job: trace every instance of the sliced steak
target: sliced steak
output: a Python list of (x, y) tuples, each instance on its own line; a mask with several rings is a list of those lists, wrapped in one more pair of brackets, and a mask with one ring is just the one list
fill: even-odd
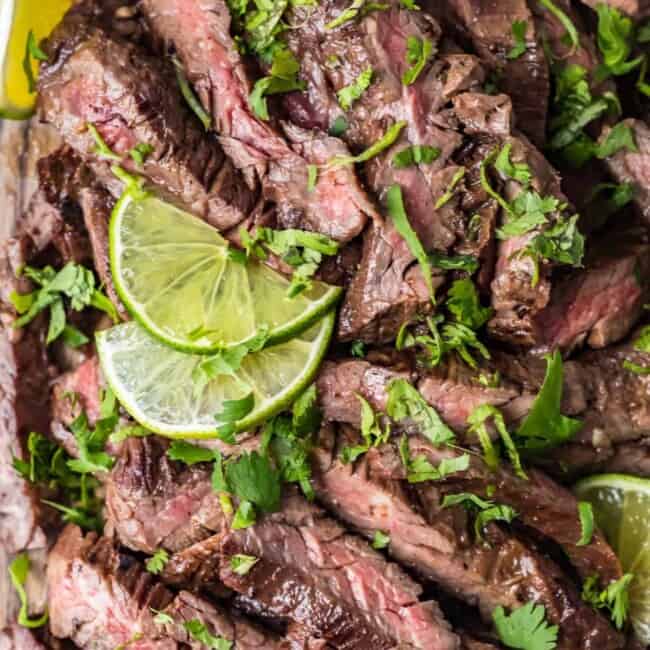
[(534, 337), (540, 348), (551, 350), (558, 348), (568, 352), (585, 342), (591, 347), (602, 348), (623, 338), (629, 333), (639, 318), (648, 299), (648, 288), (650, 248), (645, 230), (638, 229), (631, 231), (604, 235), (599, 242), (593, 242), (584, 270), (572, 271), (553, 285), (549, 306), (536, 316), (534, 323), (536, 330)]
[[(513, 609), (531, 600), (545, 604), (548, 618), (561, 627), (560, 648), (593, 647), (595, 638), (621, 648), (621, 639), (602, 618), (582, 603), (575, 588), (556, 565), (530, 545), (493, 523), (485, 531), (487, 544), (476, 541), (467, 513), (462, 507), (442, 509), (440, 504), (444, 495), (464, 491), (464, 474), (443, 483), (426, 483), (410, 486), (403, 479), (401, 464), (396, 452), (386, 447), (371, 451), (353, 465), (344, 465), (338, 458), (341, 446), (356, 443), (358, 438), (348, 431), (335, 442), (332, 432), (326, 429), (321, 432), (316, 454), (315, 488), (320, 501), (369, 538), (379, 529), (390, 536), (389, 553), (421, 575), (439, 584), (451, 594), (479, 607), (485, 620), (490, 622), (493, 610), (498, 604)], [(414, 444), (413, 453), (424, 451), (421, 444)], [(494, 501), (502, 503), (501, 495), (495, 494)], [(476, 493), (484, 495), (486, 484)]]
[[(284, 647), (277, 638), (238, 617), (232, 617), (206, 601), (188, 592), (182, 592), (175, 596), (148, 573), (135, 557), (119, 551), (109, 538), (99, 538), (94, 534), (83, 535), (77, 526), (69, 526), (64, 529), (50, 555), (47, 574), (50, 599), (50, 627), (53, 634), (61, 638), (71, 638), (79, 647), (91, 647), (100, 650), (112, 650), (121, 645), (138, 650), (176, 650), (196, 643), (182, 624), (195, 619), (204, 624), (210, 634), (234, 642), (237, 648), (277, 648)], [(173, 623), (155, 623), (155, 611), (161, 611), (173, 619)]]
[(214, 117), (214, 126), (227, 153), (248, 178), (260, 177), (266, 199), (276, 202), (279, 223), (285, 227), (298, 227), (317, 231), (343, 242), (348, 241), (360, 233), (369, 217), (376, 218), (375, 211), (359, 184), (351, 167), (325, 170), (320, 173), (314, 191), (309, 193), (307, 164), (322, 165), (338, 154), (347, 154), (346, 149), (339, 140), (288, 126), (282, 134), (273, 126), (254, 115), (248, 103), (252, 82), (229, 32), (231, 19), (224, 0), (145, 0), (143, 9), (153, 29), (178, 55), (205, 108)]
[[(526, 0), (450, 0), (445, 3), (431, 2), (437, 6), (430, 8), (435, 12), (441, 10), (437, 7), (445, 7), (444, 17), (451, 28), (459, 31), (461, 39), (469, 42), (487, 68), (492, 72), (500, 90), (511, 97), (519, 128), (540, 148), (544, 146), (546, 138), (546, 117), (550, 92), (549, 68), (544, 52), (542, 42)], [(508, 57), (515, 44), (512, 27), (515, 21), (526, 21), (525, 51), (517, 57)]]
[[(42, 67), (39, 79), (39, 112), (41, 119), (55, 126), (69, 144), (88, 160), (93, 162), (109, 183), (111, 176), (107, 162), (103, 162), (88, 124), (92, 124), (126, 169), (142, 173), (173, 198), (221, 229), (237, 225), (250, 213), (256, 199), (215, 139), (203, 133), (199, 123), (186, 106), (172, 72), (159, 59), (149, 55), (136, 44), (109, 33), (95, 20), (93, 2), (84, 2), (71, 9), (48, 41), (49, 60)], [(154, 147), (140, 170), (128, 153), (141, 142)]]
[(206, 465), (201, 464), (190, 466), (170, 460), (166, 453), (168, 445), (163, 439), (150, 436), (145, 438), (132, 438), (127, 440), (106, 484), (106, 512), (108, 529), (114, 531), (125, 546), (152, 554), (159, 548), (175, 551), (182, 550), (193, 544), (222, 531), (225, 525), (225, 517), (210, 481), (211, 469)]
[[(650, 129), (644, 121), (633, 119), (628, 119), (623, 122), (632, 129), (638, 151), (629, 151), (626, 147), (607, 159), (606, 164), (609, 171), (618, 183), (631, 183), (635, 189), (634, 199), (637, 210), (646, 223), (650, 220)], [(609, 131), (605, 130), (602, 137), (606, 138)]]
[(315, 636), (326, 639), (338, 648), (459, 648), (459, 642), (446, 623), (434, 602), (419, 602), (421, 588), (395, 565), (387, 563), (385, 559), (357, 537), (346, 533), (343, 528), (299, 495), (285, 498), (282, 511), (265, 517), (253, 527), (229, 532), (223, 540), (222, 553), (225, 559), (235, 554), (249, 554), (260, 559), (244, 577), (233, 573), (228, 562), (224, 562), (220, 575), (225, 585), (259, 602), (271, 614), (281, 619), (291, 621), (307, 629)]

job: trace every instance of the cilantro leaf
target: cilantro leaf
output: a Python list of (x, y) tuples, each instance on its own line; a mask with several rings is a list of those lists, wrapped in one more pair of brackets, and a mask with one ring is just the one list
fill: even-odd
[(433, 445), (440, 445), (449, 444), (455, 441), (455, 434), (442, 420), (436, 410), (428, 404), (417, 389), (404, 379), (395, 379), (388, 385), (388, 400), (386, 409), (389, 416), (397, 422), (407, 420), (417, 426), (418, 432), (427, 438)]
[(340, 105), (344, 110), (349, 110), (352, 106), (363, 94), (369, 87), (372, 82), (373, 76), (373, 71), (372, 67), (367, 67), (357, 78), (353, 83), (340, 89), (337, 93), (337, 97)]
[[(537, 234), (529, 243), (524, 250), (524, 254), (530, 255), (536, 260), (543, 259), (577, 267), (581, 266), (584, 255), (585, 239), (577, 226), (579, 214), (567, 219), (561, 219), (549, 228)], [(533, 278), (533, 285), (536, 285), (536, 278)]]
[(357, 358), (361, 358), (365, 357), (366, 351), (366, 345), (363, 341), (357, 340), (352, 342), (350, 349), (351, 355)]
[(463, 179), (466, 173), (466, 167), (460, 167), (455, 173), (452, 178), (445, 193), (439, 198), (434, 206), (434, 209), (439, 210), (451, 200), (456, 190), (458, 185)]
[(142, 167), (146, 161), (147, 157), (155, 150), (152, 144), (146, 143), (139, 143), (128, 152), (130, 156), (136, 164), (137, 166)]
[(209, 462), (214, 459), (214, 451), (180, 440), (174, 440), (171, 444), (167, 451), (168, 458), (175, 461), (180, 461), (190, 466), (198, 463)]
[(633, 152), (637, 152), (638, 148), (636, 144), (633, 130), (627, 123), (620, 122), (611, 129), (602, 143), (597, 147), (596, 154), (598, 158), (603, 159), (611, 156), (624, 149)]
[(518, 446), (530, 453), (537, 453), (554, 448), (572, 439), (583, 426), (581, 421), (567, 417), (561, 414), (561, 404), (563, 385), (563, 366), (562, 357), (560, 351), (555, 351), (552, 355), (546, 356), (547, 367), (544, 381), (530, 411), (516, 432)]
[(416, 233), (410, 223), (405, 208), (403, 200), (401, 187), (396, 184), (390, 187), (387, 193), (386, 201), (389, 215), (398, 233), (406, 243), (410, 251), (417, 260), (422, 272), (424, 281), (428, 289), (431, 300), (435, 305), (435, 292), (432, 281), (432, 271), (429, 259)]
[(495, 609), (492, 616), (496, 630), (500, 639), (507, 647), (522, 650), (554, 650), (557, 645), (558, 627), (549, 625), (545, 620), (546, 612), (544, 606), (530, 602), (512, 611), (510, 615), (506, 615), (503, 607), (499, 606)]
[(497, 235), (501, 240), (519, 236), (547, 223), (547, 215), (557, 211), (560, 206), (559, 200), (553, 196), (541, 197), (537, 192), (530, 190), (522, 190), (511, 204), (510, 220), (497, 231)]
[(255, 524), (256, 520), (256, 514), (254, 506), (251, 502), (245, 500), (240, 502), (239, 506), (233, 518), (231, 526), (233, 530), (237, 530), (247, 528)]
[(266, 512), (273, 512), (278, 510), (280, 505), (281, 485), (280, 474), (271, 464), (267, 456), (262, 456), (255, 451), (250, 453), (245, 453), (235, 460), (227, 463), (225, 469), (226, 480), (231, 492), (243, 500), (248, 501)]
[(255, 405), (255, 400), (254, 393), (252, 392), (240, 399), (234, 400), (225, 400), (223, 403), (223, 410), (219, 413), (215, 415), (215, 419), (220, 426), (225, 425), (234, 425), (237, 421), (242, 419), (252, 411)]
[(459, 493), (461, 494), (446, 495), (442, 503), (443, 508), (449, 507), (462, 504), (467, 508), (471, 510), (477, 510), (475, 521), (475, 535), (477, 540), (482, 540), (482, 532), (488, 523), (495, 521), (502, 521), (509, 523), (517, 516), (517, 512), (511, 507), (506, 505), (495, 505), (493, 501), (484, 500), (477, 496), (471, 493)]
[(365, 0), (354, 0), (351, 5), (334, 19), (325, 25), (326, 30), (331, 30), (341, 26), (347, 22), (355, 19), (365, 3)]
[(539, 0), (539, 3), (555, 16), (555, 17), (562, 25), (565, 29), (568, 37), (572, 45), (572, 53), (579, 47), (580, 43), (579, 33), (577, 29), (569, 17), (569, 16), (550, 0)]
[(471, 255), (466, 255), (448, 256), (444, 254), (433, 252), (428, 255), (431, 265), (442, 270), (462, 270), (468, 272), (470, 275), (476, 272), (480, 266), (477, 258)]
[(191, 109), (201, 122), (207, 132), (212, 126), (212, 118), (208, 112), (204, 109), (201, 103), (195, 94), (186, 76), (181, 63), (175, 56), (172, 59), (176, 75), (177, 82), (182, 95), (190, 109)]
[(211, 634), (205, 624), (198, 619), (193, 619), (182, 623), (185, 629), (192, 638), (212, 650), (231, 650), (233, 647), (233, 642), (222, 637), (218, 637)]
[(264, 120), (269, 120), (268, 107), (266, 97), (270, 95), (285, 93), (297, 90), (305, 90), (306, 84), (297, 77), (300, 70), (300, 65), (288, 48), (280, 48), (275, 53), (269, 75), (257, 80), (249, 97), (249, 103), (256, 116)]
[(328, 132), (330, 136), (335, 137), (341, 137), (348, 129), (349, 125), (344, 115), (339, 115), (334, 121), (330, 127)]
[(338, 155), (334, 157), (328, 162), (327, 167), (334, 168), (341, 166), (363, 163), (375, 157), (394, 143), (407, 123), (406, 121), (398, 121), (392, 125), (380, 139), (360, 154), (356, 156), (348, 156)]
[(235, 554), (230, 559), (230, 569), (237, 575), (243, 576), (248, 574), (253, 567), (260, 559), (253, 556), (241, 554)]
[(476, 434), (483, 449), (485, 462), (493, 470), (499, 466), (499, 452), (494, 446), (487, 430), (486, 422), (491, 418), (505, 448), (510, 461), (516, 473), (520, 478), (527, 479), (527, 476), (523, 469), (517, 448), (508, 431), (502, 414), (495, 406), (488, 404), (482, 404), (474, 409), (467, 420), (470, 427), (468, 431)]
[(411, 67), (405, 71), (402, 77), (403, 84), (407, 86), (414, 83), (422, 72), (428, 61), (434, 53), (433, 43), (427, 39), (422, 39), (415, 36), (407, 36), (407, 49), (406, 58)]
[(424, 145), (412, 145), (403, 149), (392, 158), (392, 165), (397, 169), (403, 169), (418, 164), (429, 164), (436, 160), (441, 155), (441, 150), (436, 147)]
[(597, 609), (604, 609), (608, 611), (612, 620), (618, 629), (621, 630), (626, 622), (629, 608), (629, 588), (634, 578), (633, 574), (628, 573), (622, 576), (619, 580), (612, 582), (603, 590), (598, 590), (599, 576), (592, 576), (586, 579), (583, 585), (582, 600)]
[(588, 199), (588, 203), (593, 203), (597, 205), (595, 211), (600, 216), (600, 223), (605, 223), (608, 217), (617, 212), (627, 205), (633, 200), (635, 192), (635, 186), (631, 183), (600, 183), (595, 186), (590, 193)]
[(21, 604), (18, 617), (18, 622), (21, 626), (32, 629), (43, 626), (48, 621), (48, 614), (46, 610), (42, 616), (37, 619), (30, 619), (28, 612), (28, 600), (24, 585), (27, 579), (30, 567), (30, 561), (27, 553), (21, 553), (11, 562), (8, 568), (8, 572), (12, 583), (18, 595)]
[(471, 279), (466, 278), (461, 280), (456, 280), (449, 290), (446, 305), (447, 309), (452, 313), (456, 321), (474, 330), (478, 329), (490, 319), (493, 313), (492, 309), (487, 307), (483, 307), (480, 302), (477, 289)]
[(498, 154), (495, 160), (494, 165), (495, 169), (508, 178), (513, 179), (525, 185), (530, 183), (532, 176), (529, 165), (525, 163), (511, 163), (510, 156), (512, 147), (512, 143), (506, 143)]
[(575, 544), (578, 546), (586, 546), (590, 544), (594, 533), (594, 517), (592, 505), (588, 502), (578, 502), (578, 509), (581, 527), (581, 535), (580, 540)]
[(156, 625), (174, 625), (174, 619), (168, 614), (150, 607), (150, 611), (155, 615), (153, 620)]
[(361, 405), (361, 433), (364, 443), (353, 447), (346, 447), (341, 450), (341, 461), (346, 464), (353, 462), (362, 455), (366, 453), (370, 448), (379, 446), (386, 443), (390, 435), (390, 427), (387, 425), (383, 428), (379, 416), (373, 410), (369, 403), (362, 396), (356, 395)]
[(26, 75), (28, 82), (28, 87), (29, 93), (34, 93), (36, 90), (36, 81), (32, 65), (32, 60), (39, 61), (47, 61), (48, 57), (39, 46), (36, 40), (33, 30), (29, 30), (26, 43), (25, 54), (23, 60), (23, 69)]
[(386, 548), (390, 543), (390, 535), (386, 534), (379, 530), (374, 533), (373, 539), (371, 544), (374, 549), (379, 550)]
[(642, 63), (640, 57), (631, 61), (627, 60), (632, 50), (634, 42), (634, 24), (630, 18), (622, 14), (615, 8), (600, 2), (596, 8), (598, 16), (598, 24), (597, 41), (599, 49), (602, 55), (603, 63), (608, 72), (615, 75), (622, 75), (626, 74)]
[(117, 406), (113, 401), (113, 412), (104, 415), (97, 422), (93, 431), (89, 427), (86, 414), (82, 412), (70, 425), (70, 429), (74, 436), (78, 447), (78, 458), (69, 460), (67, 464), (74, 471), (83, 474), (87, 473), (92, 474), (99, 472), (108, 472), (114, 464), (114, 459), (103, 450), (108, 439), (118, 423)]
[(145, 566), (147, 571), (155, 575), (160, 574), (169, 560), (169, 553), (164, 549), (160, 548), (146, 561)]
[(117, 153), (113, 152), (104, 140), (94, 124), (88, 123), (87, 128), (95, 142), (95, 146), (94, 153), (100, 157), (109, 160), (120, 162), (122, 158)]
[(318, 178), (318, 166), (311, 164), (307, 165), (308, 177), (307, 188), (308, 192), (312, 192), (315, 190)]
[(526, 36), (528, 24), (525, 20), (520, 21), (518, 20), (514, 20), (511, 26), (511, 30), (514, 40), (514, 44), (510, 51), (506, 55), (508, 59), (514, 60), (520, 57), (525, 53), (527, 49)]
[(463, 454), (455, 457), (444, 458), (436, 468), (430, 463), (424, 455), (419, 455), (414, 458), (410, 457), (410, 451), (407, 436), (403, 435), (399, 444), (400, 457), (407, 472), (407, 479), (409, 483), (416, 483), (441, 480), (452, 474), (465, 471), (469, 468), (470, 459), (469, 454)]

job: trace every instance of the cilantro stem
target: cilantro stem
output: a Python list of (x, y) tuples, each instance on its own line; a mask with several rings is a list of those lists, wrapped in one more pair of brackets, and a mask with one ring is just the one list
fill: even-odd
[(175, 69), (177, 79), (182, 95), (189, 106), (202, 123), (206, 131), (210, 129), (212, 125), (212, 118), (204, 109), (191, 87), (180, 62), (175, 56), (172, 59)]
[(573, 54), (578, 48), (580, 44), (579, 33), (575, 26), (567, 14), (558, 7), (550, 0), (539, 0), (540, 4), (553, 14), (564, 27), (569, 37), (572, 44), (572, 48), (569, 54)]

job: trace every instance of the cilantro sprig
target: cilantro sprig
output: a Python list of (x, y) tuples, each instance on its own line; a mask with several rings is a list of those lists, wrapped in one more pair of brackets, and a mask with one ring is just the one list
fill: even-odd
[(627, 573), (618, 580), (610, 583), (605, 589), (599, 589), (599, 578), (596, 574), (586, 579), (583, 585), (582, 598), (585, 602), (593, 606), (594, 608), (607, 610), (613, 622), (620, 631), (623, 628), (628, 616), (629, 606), (629, 589), (634, 577), (632, 573)]
[(380, 446), (388, 441), (390, 434), (390, 426), (382, 422), (380, 416), (374, 411), (369, 403), (362, 396), (356, 395), (361, 405), (361, 423), (360, 432), (364, 443), (350, 447), (344, 447), (341, 452), (341, 459), (344, 464), (348, 464), (353, 462), (372, 448)]
[(84, 267), (73, 262), (69, 263), (57, 272), (50, 265), (40, 269), (27, 266), (21, 271), (39, 287), (29, 294), (12, 293), (10, 299), (20, 316), (13, 324), (13, 328), (23, 328), (31, 322), (44, 310), (50, 310), (50, 319), (46, 342), (48, 344), (63, 336), (67, 342), (75, 345), (84, 343), (88, 341), (84, 334), (66, 322), (65, 305), (69, 304), (70, 308), (76, 311), (81, 311), (87, 307), (93, 307), (107, 313), (116, 324), (119, 320), (115, 306), (110, 301), (95, 285), (95, 278), (92, 272)]
[(512, 611), (509, 615), (505, 613), (504, 607), (498, 606), (493, 613), (493, 621), (500, 639), (507, 647), (520, 650), (554, 650), (557, 646), (558, 626), (546, 623), (546, 612), (544, 606), (530, 602)]
[(27, 553), (20, 553), (10, 564), (8, 570), (12, 584), (18, 595), (21, 604), (18, 617), (18, 622), (21, 626), (32, 629), (43, 626), (48, 621), (48, 614), (47, 609), (38, 619), (30, 619), (28, 611), (28, 600), (26, 591), (24, 586), (27, 579), (30, 567), (30, 561)]

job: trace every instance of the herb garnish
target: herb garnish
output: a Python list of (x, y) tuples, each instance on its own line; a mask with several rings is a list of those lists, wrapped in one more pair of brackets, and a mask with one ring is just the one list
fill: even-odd
[(87, 341), (86, 337), (74, 327), (66, 323), (64, 297), (68, 300), (70, 307), (77, 312), (89, 306), (106, 312), (116, 324), (119, 320), (115, 307), (105, 295), (95, 287), (95, 278), (92, 272), (84, 267), (73, 262), (70, 262), (58, 272), (49, 266), (39, 269), (27, 266), (23, 269), (22, 273), (40, 287), (30, 294), (11, 293), (10, 300), (21, 316), (12, 324), (15, 329), (27, 326), (40, 312), (48, 308), (50, 312), (50, 321), (46, 341), (47, 345), (64, 335), (67, 341), (75, 344)]
[(512, 60), (520, 58), (527, 50), (526, 36), (528, 25), (527, 20), (514, 20), (511, 26), (511, 30), (514, 40), (514, 44), (510, 51), (506, 54), (507, 58)]
[(392, 165), (397, 169), (403, 169), (418, 164), (429, 164), (436, 160), (441, 155), (441, 150), (436, 147), (424, 145), (412, 145), (403, 149), (392, 157)]
[(509, 523), (517, 516), (517, 512), (511, 507), (506, 505), (496, 504), (493, 501), (485, 500), (472, 493), (459, 493), (461, 494), (447, 495), (443, 498), (442, 507), (445, 508), (461, 504), (471, 511), (476, 511), (475, 526), (475, 535), (477, 540), (483, 540), (482, 533), (487, 524), (494, 521), (502, 521)]
[(530, 411), (516, 432), (518, 447), (529, 453), (537, 453), (554, 448), (572, 439), (583, 426), (581, 421), (567, 417), (561, 414), (561, 403), (563, 387), (563, 366), (562, 357), (560, 351), (556, 351), (551, 355), (546, 356), (547, 367), (544, 381)]
[(507, 647), (520, 650), (553, 650), (557, 647), (558, 625), (551, 626), (545, 621), (546, 613), (544, 606), (529, 602), (507, 615), (502, 607), (498, 606), (492, 614), (495, 627), (500, 639)]
[(380, 446), (388, 441), (390, 434), (390, 425), (381, 422), (381, 416), (375, 413), (370, 404), (361, 396), (357, 395), (359, 401), (361, 406), (361, 423), (360, 430), (363, 441), (362, 444), (351, 447), (344, 447), (341, 452), (341, 460), (345, 465), (353, 462), (372, 448)]
[(416, 233), (413, 229), (408, 218), (403, 201), (401, 187), (395, 184), (390, 187), (386, 195), (387, 209), (395, 228), (407, 245), (410, 251), (417, 260), (422, 272), (423, 278), (429, 292), (431, 301), (435, 304), (435, 292), (432, 281), (432, 271), (429, 259)]
[(36, 90), (36, 81), (33, 70), (32, 64), (32, 60), (39, 61), (47, 61), (48, 58), (45, 52), (39, 47), (33, 30), (29, 30), (28, 34), (23, 62), (23, 69), (26, 75), (28, 82), (28, 87), (29, 93), (34, 93)]
[(454, 174), (448, 186), (448, 188), (445, 192), (437, 201), (434, 206), (434, 209), (439, 210), (451, 200), (460, 182), (464, 177), (466, 173), (466, 167), (460, 167)]
[(327, 164), (328, 168), (357, 164), (367, 162), (392, 145), (398, 138), (403, 128), (407, 125), (407, 121), (399, 121), (392, 125), (380, 139), (360, 154), (356, 156), (348, 156), (338, 155), (332, 158)]
[(142, 167), (146, 161), (149, 155), (154, 152), (154, 147), (148, 143), (139, 143), (129, 151), (129, 154), (138, 167)]
[(599, 577), (595, 575), (586, 579), (583, 585), (582, 600), (591, 605), (597, 609), (606, 609), (609, 613), (611, 619), (619, 630), (622, 629), (627, 619), (629, 607), (629, 587), (634, 578), (633, 574), (628, 573), (624, 575), (618, 580), (609, 584), (604, 590), (598, 590)]
[(409, 483), (418, 483), (428, 481), (435, 481), (443, 479), (448, 476), (455, 473), (465, 471), (469, 468), (470, 459), (469, 454), (463, 454), (455, 457), (443, 458), (438, 466), (434, 467), (427, 459), (424, 455), (419, 455), (414, 458), (410, 457), (410, 450), (407, 436), (404, 435), (400, 440), (399, 447), (400, 456), (403, 464), (407, 472), (407, 479)]
[(342, 88), (337, 92), (337, 96), (339, 104), (345, 111), (349, 110), (355, 102), (359, 99), (372, 83), (373, 73), (372, 67), (368, 67), (361, 72), (355, 81), (351, 84)]
[(169, 560), (169, 553), (164, 549), (160, 548), (146, 561), (145, 566), (147, 571), (155, 575), (160, 574)]
[(407, 36), (407, 47), (406, 60), (412, 66), (405, 71), (402, 77), (402, 81), (404, 85), (412, 85), (416, 81), (434, 52), (433, 43), (426, 38), (422, 39), (415, 36)]
[(588, 502), (578, 502), (578, 510), (581, 527), (581, 535), (580, 540), (576, 542), (576, 546), (586, 546), (590, 544), (594, 533), (594, 517), (592, 505)]
[(477, 289), (471, 279), (467, 278), (454, 281), (448, 292), (448, 297), (446, 303), (446, 307), (453, 316), (456, 321), (468, 327), (473, 330), (477, 330), (485, 324), (493, 315), (493, 309), (481, 305)]
[(621, 14), (616, 8), (600, 3), (596, 8), (598, 19), (597, 43), (603, 59), (603, 69), (597, 70), (597, 76), (600, 80), (610, 74), (618, 76), (627, 74), (642, 63), (644, 56), (640, 56), (632, 60), (628, 60), (634, 44), (634, 24), (630, 18)]
[(183, 626), (192, 638), (212, 650), (231, 650), (233, 647), (233, 642), (222, 637), (218, 637), (211, 634), (205, 624), (198, 619), (193, 619), (183, 623)]
[(11, 581), (18, 595), (21, 605), (19, 612), (18, 619), (19, 625), (28, 628), (37, 628), (42, 626), (48, 621), (48, 612), (45, 611), (42, 616), (37, 619), (30, 619), (28, 613), (28, 600), (24, 585), (27, 579), (30, 567), (30, 561), (27, 553), (20, 553), (10, 564), (8, 570)]
[(230, 568), (236, 575), (243, 576), (248, 574), (253, 567), (259, 560), (257, 557), (243, 554), (236, 554), (230, 558)]
[(374, 533), (373, 539), (371, 544), (374, 549), (379, 550), (386, 548), (390, 543), (390, 535), (386, 534), (379, 530)]
[(172, 61), (174, 65), (177, 80), (181, 93), (187, 104), (194, 113), (199, 119), (203, 125), (207, 132), (212, 126), (212, 117), (206, 111), (192, 89), (190, 84), (184, 72), (181, 62), (176, 57), (172, 57)]
[(579, 47), (580, 43), (579, 34), (577, 29), (567, 14), (558, 7), (550, 0), (539, 0), (540, 4), (543, 6), (553, 14), (563, 26), (571, 43), (572, 47), (571, 54)]
[[(642, 327), (633, 343), (633, 348), (638, 351), (646, 353), (650, 352), (650, 325)], [(643, 375), (650, 374), (650, 366), (641, 366), (626, 359), (623, 363), (624, 368), (636, 374)]]

